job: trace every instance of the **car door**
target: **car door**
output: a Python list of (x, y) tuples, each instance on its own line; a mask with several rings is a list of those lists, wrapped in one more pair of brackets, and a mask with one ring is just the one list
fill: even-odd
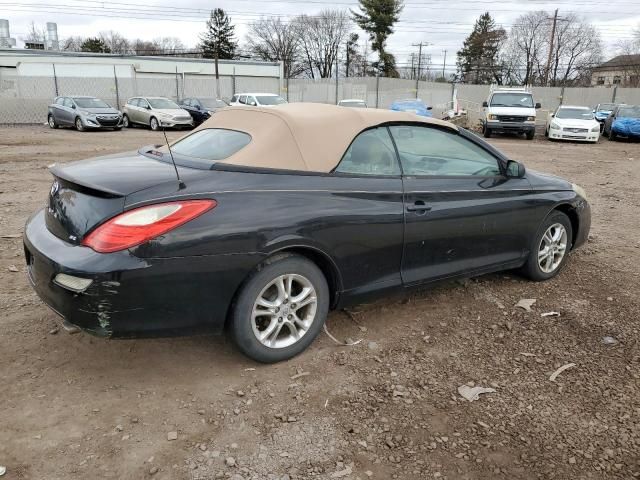
[(64, 97), (58, 97), (54, 103), (51, 110), (55, 121), (59, 125), (65, 124), (64, 119), (64, 110), (63, 112), (64, 104)]
[(70, 97), (64, 97), (63, 106), (61, 110), (62, 119), (62, 123), (66, 125), (73, 125), (75, 120), (75, 115), (74, 104)]
[[(401, 172), (391, 138), (385, 126), (364, 131), (355, 138), (332, 174), (331, 183), (331, 197), (325, 207), (327, 212), (333, 212), (326, 219), (327, 224), (336, 226), (326, 230), (326, 236), (321, 239), (324, 244), (329, 245), (343, 274), (344, 295), (354, 301), (362, 301), (374, 292), (401, 287), (402, 283), (400, 272), (403, 244), (403, 198)], [(325, 186), (328, 179), (322, 179)]]
[(405, 209), (404, 250), (402, 265), (402, 276), (404, 284), (415, 284), (468, 273), (478, 273), (521, 262), (527, 249), (531, 226), (526, 211), (534, 206), (526, 204), (533, 190), (526, 178), (510, 178), (506, 176), (506, 161), (498, 156), (475, 135), (456, 131), (446, 127), (419, 125), (399, 125), (389, 127), (397, 148), (402, 167)]
[(137, 98), (131, 98), (128, 102), (126, 106), (126, 112), (129, 118), (130, 123), (137, 123), (136, 119), (137, 111), (137, 107), (139, 99)]
[(151, 116), (151, 107), (147, 99), (141, 97), (138, 102), (137, 113), (138, 123), (145, 125), (149, 125), (150, 120)]

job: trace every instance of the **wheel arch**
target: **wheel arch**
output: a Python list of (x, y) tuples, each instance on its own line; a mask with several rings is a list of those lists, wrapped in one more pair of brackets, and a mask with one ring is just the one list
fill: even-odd
[(564, 203), (555, 206), (549, 213), (551, 213), (554, 211), (559, 211), (565, 214), (569, 219), (571, 223), (572, 231), (571, 244), (572, 250), (575, 243), (575, 241), (578, 237), (578, 233), (580, 228), (580, 219), (578, 214), (574, 206), (568, 203)]

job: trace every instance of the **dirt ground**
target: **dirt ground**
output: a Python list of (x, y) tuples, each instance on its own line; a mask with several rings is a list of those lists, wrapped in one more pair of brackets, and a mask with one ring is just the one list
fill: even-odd
[[(496, 137), (491, 142), (528, 167), (564, 176), (586, 188), (593, 207), (592, 235), (587, 245), (572, 254), (566, 269), (552, 281), (534, 284), (512, 273), (491, 275), (358, 307), (349, 313), (333, 311), (326, 325), (340, 339), (364, 339), (358, 346), (340, 347), (322, 333), (307, 352), (288, 362), (266, 367), (247, 360), (223, 337), (112, 341), (63, 332), (54, 313), (42, 304), (27, 283), (20, 236), (26, 217), (44, 204), (52, 180), (46, 166), (161, 142), (161, 134), (139, 129), (117, 132), (82, 133), (37, 127), (0, 128), (0, 463), (7, 467), (6, 479), (263, 479), (525, 479), (640, 478), (640, 168), (640, 144), (601, 141), (598, 145), (565, 144)], [(475, 402), (465, 401), (456, 390), (464, 384), (495, 388)], [(537, 298), (530, 313), (514, 306), (522, 298)], [(548, 378), (559, 366), (575, 363), (553, 382)], [(613, 345), (602, 343), (606, 336), (616, 339)], [(541, 316), (554, 310), (561, 316)]]

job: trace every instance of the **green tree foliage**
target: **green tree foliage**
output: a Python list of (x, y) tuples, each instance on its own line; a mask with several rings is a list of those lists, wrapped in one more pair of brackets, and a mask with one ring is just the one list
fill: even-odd
[(216, 8), (210, 13), (210, 18), (207, 22), (206, 30), (201, 36), (201, 42), (199, 46), (203, 51), (203, 58), (216, 58), (216, 52), (219, 59), (234, 59), (237, 46), (235, 38), (235, 26), (231, 24), (231, 19), (222, 8)]
[(385, 50), (385, 44), (387, 39), (393, 32), (393, 26), (399, 19), (400, 14), (403, 8), (403, 4), (402, 0), (359, 0), (359, 4), (360, 12), (351, 11), (355, 23), (363, 30), (368, 33), (372, 44), (372, 49), (378, 53), (379, 60), (372, 65), (381, 75), (391, 77), (398, 77), (394, 56)]
[(83, 52), (104, 53), (111, 53), (111, 51), (103, 39), (95, 37), (91, 37), (84, 40), (81, 45), (79, 49)]
[(462, 81), (477, 84), (502, 83), (501, 67), (499, 55), (501, 46), (506, 38), (506, 32), (497, 26), (490, 14), (486, 12), (476, 21), (472, 33), (465, 39), (462, 49), (457, 52), (457, 60), (459, 73)]

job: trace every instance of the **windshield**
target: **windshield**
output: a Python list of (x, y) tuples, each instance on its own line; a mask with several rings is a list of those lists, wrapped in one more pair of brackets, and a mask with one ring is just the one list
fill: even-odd
[(514, 107), (534, 108), (533, 98), (531, 94), (525, 93), (497, 93), (492, 96), (490, 106)]
[(367, 108), (367, 105), (362, 101), (344, 101), (339, 103), (341, 104), (339, 105), (343, 106), (355, 108)]
[(222, 108), (226, 106), (225, 102), (221, 100), (211, 99), (201, 99), (201, 102), (205, 109), (213, 109)]
[(287, 103), (286, 100), (279, 96), (256, 96), (257, 101), (261, 105), (278, 105), (282, 104)]
[(250, 143), (251, 137), (246, 133), (232, 130), (222, 129), (205, 129), (196, 132), (180, 140), (171, 146), (173, 153), (202, 159), (215, 161), (222, 160), (232, 155)]
[(555, 116), (560, 119), (572, 119), (591, 120), (595, 118), (591, 110), (586, 109), (568, 108), (559, 108)]
[(168, 99), (160, 98), (147, 98), (148, 101), (152, 108), (157, 109), (181, 109), (178, 105), (172, 101)]
[(617, 117), (622, 118), (640, 118), (640, 106), (631, 106), (629, 107), (621, 107), (618, 112)]
[(605, 103), (603, 104), (599, 104), (597, 110), (598, 111), (605, 111), (610, 112), (614, 109), (616, 105), (614, 104), (609, 103)]
[(79, 108), (110, 108), (110, 106), (105, 102), (96, 98), (84, 98), (74, 98), (73, 99)]

